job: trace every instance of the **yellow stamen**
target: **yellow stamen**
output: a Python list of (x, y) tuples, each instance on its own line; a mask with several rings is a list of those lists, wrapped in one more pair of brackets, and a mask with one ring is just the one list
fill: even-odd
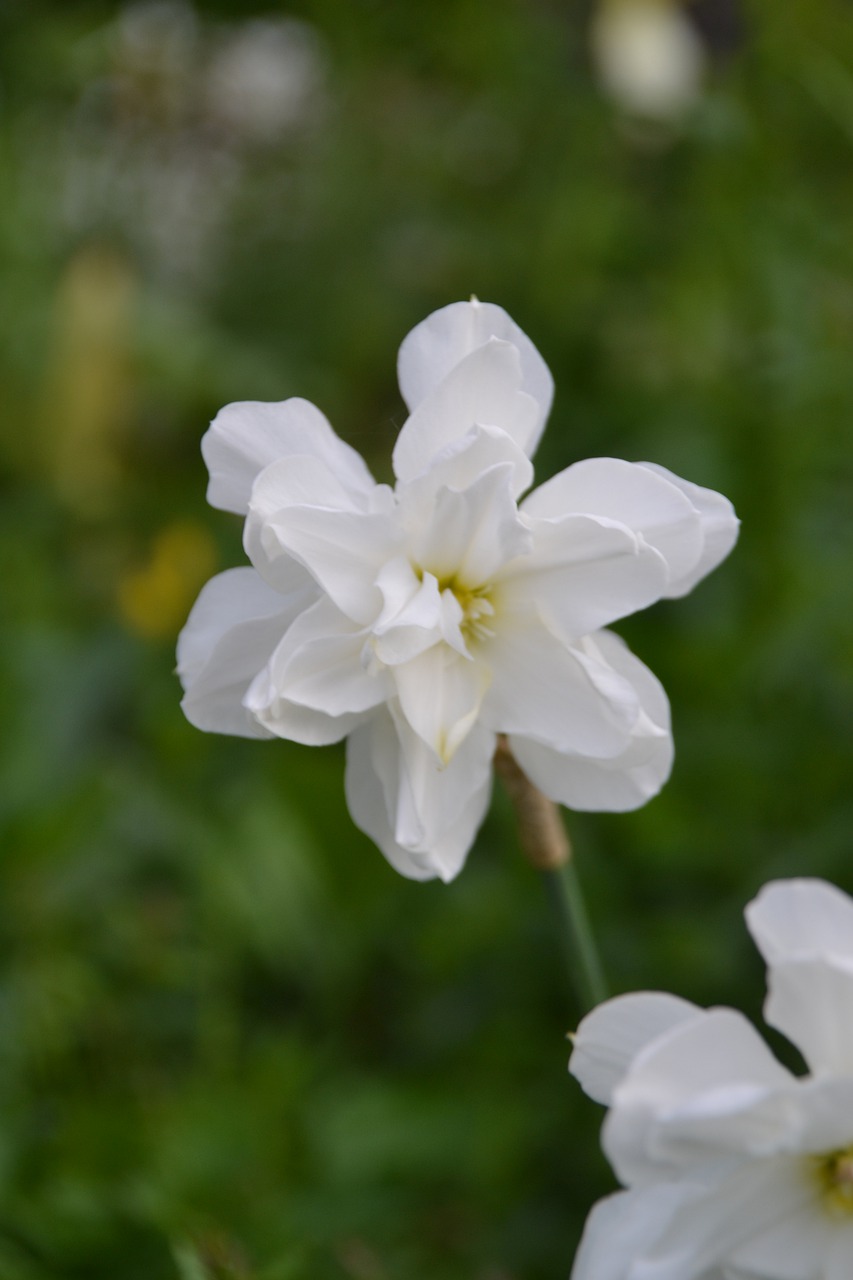
[(853, 1215), (853, 1143), (849, 1146), (814, 1158), (814, 1168), (821, 1188), (823, 1203), (833, 1216), (844, 1216)]
[(486, 620), (495, 616), (495, 608), (490, 598), (491, 584), (472, 587), (459, 583), (454, 575), (438, 580), (439, 591), (450, 590), (455, 597), (462, 611), (463, 617), (460, 623), (460, 630), (466, 642), (491, 638), (495, 633)]

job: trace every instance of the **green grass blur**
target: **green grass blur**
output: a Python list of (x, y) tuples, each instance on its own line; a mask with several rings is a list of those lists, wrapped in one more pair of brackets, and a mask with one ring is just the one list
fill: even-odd
[(613, 991), (655, 986), (760, 1014), (763, 975), (741, 924), (743, 903), (772, 876), (822, 875), (853, 891), (853, 25), (843, 0), (696, 4), (710, 38), (703, 93), (679, 122), (629, 119), (601, 90), (587, 48), (591, 4), (541, 0), (306, 0), (299, 3), (111, 4), (8, 0), (0, 12), (0, 383), (0, 706), (0, 1278), (15, 1280), (535, 1280), (566, 1275), (588, 1206), (613, 1185), (596, 1143), (600, 1112), (566, 1075), (566, 1031), (578, 1020), (543, 887), (516, 851), (510, 812), (499, 794), (465, 871), (453, 885), (407, 883), (351, 825), (343, 802), (343, 752), (203, 736), (182, 720), (173, 641), (203, 580), (242, 559), (239, 520), (207, 508), (198, 441), (214, 411), (231, 399), (311, 398), (385, 479), (402, 412), (393, 370), (398, 342), (430, 310), (471, 294), (504, 305), (538, 345), (555, 375), (558, 396), (537, 464), (540, 479), (584, 455), (653, 460), (732, 497), (744, 525), (733, 557), (687, 600), (662, 604), (618, 628), (670, 692), (678, 761), (664, 794), (635, 815), (568, 817)]

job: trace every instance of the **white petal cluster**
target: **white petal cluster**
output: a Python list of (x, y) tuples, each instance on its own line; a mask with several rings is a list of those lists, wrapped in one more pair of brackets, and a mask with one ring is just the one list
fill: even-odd
[(530, 460), (549, 413), (553, 389), (550, 373), (534, 346), (501, 308), (473, 300), (436, 311), (408, 335), (399, 351), (398, 380), (410, 413), (393, 448), (395, 488), (375, 483), (359, 455), (337, 437), (320, 411), (305, 400), (230, 404), (217, 415), (203, 441), (211, 504), (245, 516), (244, 545), (253, 566), (221, 573), (204, 588), (178, 643), (186, 717), (203, 730), (324, 744), (348, 738), (346, 790), (352, 816), (400, 872), (416, 879), (453, 878), (462, 865), (489, 803), (496, 734), (506, 734), (520, 766), (549, 797), (578, 809), (624, 810), (639, 806), (660, 789), (673, 756), (666, 696), (655, 678), (605, 626), (663, 597), (682, 596), (730, 551), (738, 523), (727, 499), (650, 465), (595, 458), (570, 467), (518, 503), (533, 478)]
[(724, 1008), (705, 1010), (672, 996), (654, 993), (627, 995), (602, 1004), (581, 1023), (569, 1067), (588, 1094), (610, 1107), (603, 1129), (603, 1147), (625, 1189), (599, 1203), (589, 1217), (571, 1280), (849, 1280), (853, 1275), (853, 899), (823, 881), (803, 879), (769, 883), (746, 909), (747, 924), (770, 969), (764, 1018), (800, 1049), (809, 1071), (796, 1077), (778, 1063), (750, 1023), (740, 1013)]

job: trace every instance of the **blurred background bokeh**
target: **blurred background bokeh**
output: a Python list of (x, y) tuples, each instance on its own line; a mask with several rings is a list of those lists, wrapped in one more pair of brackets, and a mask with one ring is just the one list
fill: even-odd
[(613, 1185), (596, 1143), (600, 1112), (566, 1075), (566, 1031), (578, 1020), (543, 886), (517, 853), (511, 816), (500, 794), (463, 874), (453, 885), (407, 883), (351, 825), (343, 802), (342, 751), (207, 737), (183, 721), (174, 671), (174, 638), (210, 573), (242, 562), (239, 520), (208, 508), (198, 441), (215, 410), (232, 399), (313, 399), (383, 478), (403, 411), (393, 372), (398, 342), (428, 311), (472, 294), (504, 305), (540, 348), (557, 378), (556, 406), (536, 463), (540, 479), (584, 455), (653, 460), (733, 498), (744, 525), (732, 558), (687, 600), (662, 604), (618, 628), (663, 681), (672, 699), (678, 761), (664, 794), (633, 816), (568, 816), (612, 988), (665, 987), (704, 1003), (735, 1002), (759, 1017), (763, 974), (742, 927), (742, 904), (771, 876), (822, 875), (853, 891), (853, 6), (846, 0), (701, 0), (683, 7), (656, 0), (363, 0), (91, 2), (7, 0), (0, 7), (0, 706), (0, 844), (0, 1276), (5, 1280), (537, 1280), (566, 1275), (588, 1205)]

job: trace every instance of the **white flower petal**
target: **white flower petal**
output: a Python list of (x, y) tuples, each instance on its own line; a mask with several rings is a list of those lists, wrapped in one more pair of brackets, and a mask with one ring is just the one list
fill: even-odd
[(401, 346), (398, 359), (398, 375), (401, 392), (410, 411), (414, 410), (448, 375), (467, 355), (486, 344), (491, 337), (510, 342), (519, 351), (523, 375), (522, 387), (539, 405), (539, 422), (528, 453), (532, 454), (550, 409), (553, 396), (553, 378), (532, 342), (500, 306), (473, 300), (451, 304), (432, 314), (408, 334)]
[(594, 458), (579, 462), (561, 472), (530, 494), (523, 504), (523, 511), (532, 517), (554, 519), (573, 513), (602, 517), (626, 526), (635, 534), (639, 534), (665, 558), (668, 572), (667, 594), (696, 567), (703, 552), (704, 536), (700, 518), (689, 498), (673, 483), (644, 466), (610, 458)]
[(377, 621), (373, 624), (371, 644), (376, 657), (381, 662), (391, 665), (406, 663), (442, 639), (443, 601), (436, 578), (428, 572), (419, 578), (406, 557), (398, 557), (384, 565), (377, 578), (377, 585), (383, 596), (383, 609)]
[(274, 735), (310, 745), (323, 745), (340, 740), (362, 721), (365, 714), (387, 697), (388, 687), (383, 673), (370, 674), (360, 661), (366, 634), (324, 597), (296, 619), (246, 693), (245, 704), (257, 721)]
[(673, 753), (668, 700), (661, 685), (645, 665), (633, 655), (621, 639), (610, 632), (603, 631), (584, 639), (582, 647), (587, 656), (589, 673), (594, 677), (599, 665), (605, 665), (629, 682), (640, 700), (641, 712), (625, 737), (622, 749), (616, 754), (599, 758), (575, 752), (559, 751), (516, 734), (510, 735), (510, 746), (520, 766), (535, 785), (553, 800), (579, 811), (625, 812), (639, 807), (659, 792), (669, 776), (672, 767)]
[(308, 746), (324, 746), (340, 742), (356, 729), (365, 719), (364, 713), (347, 713), (334, 717), (303, 705), (288, 702), (277, 695), (275, 690), (269, 686), (267, 672), (262, 672), (250, 686), (247, 696), (255, 704), (262, 708), (265, 726), (269, 728), (271, 735)]
[(369, 671), (362, 660), (366, 633), (324, 597), (295, 620), (270, 659), (269, 672), (271, 682), (279, 697), (334, 716), (371, 709), (387, 699), (392, 690), (387, 673), (383, 670)]
[(515, 498), (531, 485), (533, 477), (533, 468), (529, 459), (510, 436), (496, 427), (478, 425), (437, 453), (427, 469), (407, 482), (400, 481), (396, 487), (403, 522), (410, 533), (416, 533), (432, 513), (435, 498), (439, 490), (444, 487), (461, 491), (467, 489), (491, 468), (503, 464), (511, 467), (511, 492)]
[(640, 697), (631, 682), (602, 660), (597, 661), (579, 646), (569, 646), (533, 616), (525, 621), (500, 617), (495, 636), (479, 644), (477, 658), (492, 671), (492, 683), (482, 709), (482, 722), (497, 733), (515, 734), (566, 752), (597, 757), (616, 757), (624, 751), (641, 714)]
[(694, 568), (677, 581), (673, 582), (667, 593), (668, 597), (680, 597), (686, 594), (727, 556), (737, 541), (739, 530), (739, 522), (730, 501), (718, 492), (696, 485), (677, 476), (665, 468), (653, 463), (638, 464), (666, 479), (679, 488), (692, 503), (700, 519), (704, 538), (703, 550)]
[[(382, 607), (382, 596), (375, 583), (381, 567), (398, 553), (401, 537), (392, 511), (366, 512), (334, 505), (340, 495), (332, 490), (333, 479), (320, 461), (299, 458), (271, 465), (262, 472), (253, 489), (244, 542), (254, 564), (267, 580), (276, 583), (280, 562), (286, 565), (290, 557), (298, 561), (343, 612), (362, 625), (377, 617)], [(299, 493), (308, 474), (329, 483), (325, 495), (331, 503), (289, 504), (288, 498)]]
[[(733, 1259), (739, 1269), (738, 1274), (747, 1276), (747, 1280), (753, 1277), (773, 1276), (773, 1280), (812, 1280), (815, 1275), (825, 1280), (828, 1273), (820, 1266), (834, 1233), (829, 1217), (814, 1203), (808, 1201), (796, 1211), (771, 1224), (769, 1228), (756, 1230), (753, 1236), (733, 1251)], [(790, 1161), (787, 1171), (783, 1166), (777, 1167), (777, 1178), (803, 1181), (804, 1170), (797, 1161)], [(848, 1270), (843, 1273), (843, 1280), (849, 1280), (851, 1254), (847, 1258)]]
[(733, 1084), (748, 1084), (767, 1089), (788, 1088), (794, 1078), (774, 1057), (751, 1023), (736, 1010), (725, 1008), (702, 1010), (702, 1016), (680, 1023), (648, 1045), (635, 1061), (620, 1093), (620, 1103), (636, 1102), (670, 1109), (707, 1091)]
[(643, 720), (628, 740), (628, 744), (620, 754), (600, 759), (556, 750), (517, 735), (509, 735), (510, 747), (520, 766), (534, 784), (553, 801), (580, 812), (628, 812), (639, 808), (659, 793), (670, 775), (673, 756), (672, 738), (667, 734), (661, 735), (654, 725)]
[(336, 511), (367, 512), (372, 488), (362, 493), (353, 493), (328, 464), (325, 459), (308, 455), (293, 455), (274, 461), (258, 473), (251, 491), (249, 505), (249, 521), (262, 524), (273, 519), (282, 511), (294, 506), (306, 506)]
[(400, 749), (393, 722), (387, 713), (382, 711), (350, 733), (347, 743), (345, 789), (349, 811), (355, 825), (377, 845), (394, 869), (408, 878), (423, 881), (437, 878), (438, 872), (428, 859), (399, 845), (394, 834), (394, 803), (390, 803), (386, 790), (395, 794), (399, 785)]
[(853, 1259), (853, 1220), (848, 1219), (846, 1222), (840, 1223), (824, 1242), (824, 1256), (821, 1280), (850, 1280), (851, 1272), (851, 1259)]
[(427, 397), (419, 403), (401, 430), (392, 457), (394, 472), (400, 482), (410, 481), (427, 470), (440, 453), (463, 439), (477, 425), (503, 430), (526, 453), (539, 421), (540, 408), (536, 401), (521, 390), (522, 372), (518, 350), (506, 342), (490, 339), (486, 344), (465, 357)]
[(438, 765), (433, 752), (412, 729), (393, 701), (390, 705), (402, 751), (403, 766), (395, 816), (395, 836), (405, 847), (418, 847), (434, 861), (443, 880), (452, 878), (460, 868), (488, 806), (492, 782), (492, 763), (495, 746), (494, 736), (477, 725), (472, 729), (447, 765)]
[(293, 507), (282, 513), (265, 527), (268, 551), (278, 544), (304, 566), (337, 606), (359, 624), (368, 624), (381, 610), (382, 598), (375, 584), (382, 565), (396, 554), (398, 544), (392, 524), (385, 515), (364, 515), (345, 512), (331, 512), (309, 507)]
[(670, 710), (668, 698), (659, 680), (643, 662), (636, 657), (622, 638), (609, 630), (600, 630), (584, 639), (583, 648), (589, 659), (605, 664), (629, 681), (638, 694), (643, 710), (653, 723), (668, 732), (670, 724)]
[(660, 1035), (680, 1023), (703, 1013), (699, 1007), (674, 995), (656, 992), (640, 992), (615, 997), (598, 1006), (582, 1020), (573, 1038), (573, 1049), (569, 1063), (569, 1069), (586, 1093), (596, 1101), (610, 1105), (615, 1088), (622, 1080), (639, 1051)]
[(488, 683), (488, 673), (483, 666), (463, 656), (447, 645), (437, 644), (402, 665), (392, 668), (402, 712), (412, 729), (440, 762), (445, 765), (452, 759), (476, 721)]
[[(644, 1254), (641, 1262), (631, 1274), (631, 1280), (684, 1280), (689, 1277), (701, 1280), (709, 1269), (725, 1264), (747, 1242), (808, 1211), (814, 1194), (806, 1179), (792, 1177), (791, 1159), (783, 1157), (747, 1164), (709, 1188), (703, 1196), (685, 1205), (675, 1214), (655, 1245)], [(765, 1276), (776, 1278), (776, 1272), (765, 1272)]]
[(570, 515), (556, 520), (525, 517), (534, 539), (531, 551), (500, 573), (494, 602), (500, 611), (526, 616), (536, 612), (567, 636), (585, 636), (660, 599), (667, 588), (668, 572), (664, 556), (624, 526), (600, 517)]
[(747, 906), (745, 912), (747, 925), (756, 944), (769, 965), (796, 959), (853, 959), (853, 899), (833, 885), (819, 879), (801, 878), (769, 882)]
[(847, 1147), (853, 1142), (853, 1076), (849, 1073), (841, 1076), (822, 1074), (815, 1077), (802, 1077), (797, 1079), (794, 1100), (800, 1127), (797, 1150), (812, 1156)]
[(268, 732), (265, 736), (276, 736), (305, 745), (318, 746), (339, 742), (365, 720), (365, 712), (345, 712), (333, 715), (301, 703), (291, 701), (282, 696), (272, 679), (268, 666), (257, 675), (248, 688), (245, 698), (246, 708)]
[(201, 591), (178, 641), (178, 673), (185, 691), (182, 707), (188, 719), (199, 729), (248, 737), (271, 736), (242, 705), (246, 690), (266, 662), (295, 617), (316, 599), (316, 587), (300, 569), (301, 578), (291, 593), (285, 596), (271, 589), (252, 568), (234, 568), (212, 578)]
[(356, 493), (367, 492), (375, 483), (359, 454), (337, 436), (323, 414), (311, 403), (298, 397), (276, 403), (238, 402), (227, 405), (217, 414), (202, 441), (202, 453), (210, 473), (207, 498), (211, 505), (245, 515), (253, 484), (260, 471), (274, 461), (297, 454), (307, 454), (322, 458), (346, 487)]
[(476, 588), (488, 583), (503, 565), (528, 551), (531, 544), (531, 534), (520, 520), (511, 490), (511, 467), (506, 463), (489, 469), (461, 493), (449, 488), (441, 488), (436, 496), (432, 515), (412, 540), (411, 553), (421, 568), (430, 572), (441, 582), (451, 580), (460, 587)]
[(285, 589), (292, 559), (298, 561), (343, 610), (359, 622), (370, 621), (382, 603), (374, 584), (379, 568), (394, 551), (401, 538), (392, 511), (384, 500), (383, 486), (375, 486), (365, 494), (353, 496), (331, 471), (323, 459), (299, 455), (267, 466), (253, 485), (244, 532), (244, 544), (254, 566), (275, 589)]
[(346, 794), (354, 823), (375, 841), (392, 865), (409, 878), (451, 880), (460, 871), (489, 803), (494, 737), (475, 728), (447, 768), (438, 767), (434, 756), (402, 719), (381, 711), (349, 737), (347, 753)]
[(655, 1243), (669, 1224), (701, 1190), (686, 1182), (678, 1184), (666, 1184), (614, 1194), (598, 1202), (587, 1219), (572, 1271), (570, 1280), (635, 1280), (634, 1265)]
[(767, 1023), (783, 1033), (799, 1048), (812, 1072), (836, 1072), (849, 1075), (853, 1080), (853, 958), (833, 962), (817, 959), (783, 961), (771, 966), (768, 976), (769, 995), (764, 1007), (764, 1016)]
[(371, 627), (373, 635), (381, 635), (404, 619), (404, 625), (416, 624), (430, 628), (438, 625), (440, 614), (440, 594), (434, 578), (424, 593), (424, 579), (415, 572), (408, 556), (398, 556), (386, 562), (382, 567), (376, 579), (376, 584), (383, 597), (383, 608)]
[(797, 1129), (797, 1118), (787, 1103), (795, 1079), (776, 1061), (751, 1024), (735, 1010), (714, 1009), (672, 1027), (641, 1050), (614, 1094), (614, 1104), (605, 1121), (602, 1144), (621, 1181), (630, 1185), (696, 1167), (703, 1161), (713, 1163), (729, 1153), (766, 1154), (783, 1147)]

